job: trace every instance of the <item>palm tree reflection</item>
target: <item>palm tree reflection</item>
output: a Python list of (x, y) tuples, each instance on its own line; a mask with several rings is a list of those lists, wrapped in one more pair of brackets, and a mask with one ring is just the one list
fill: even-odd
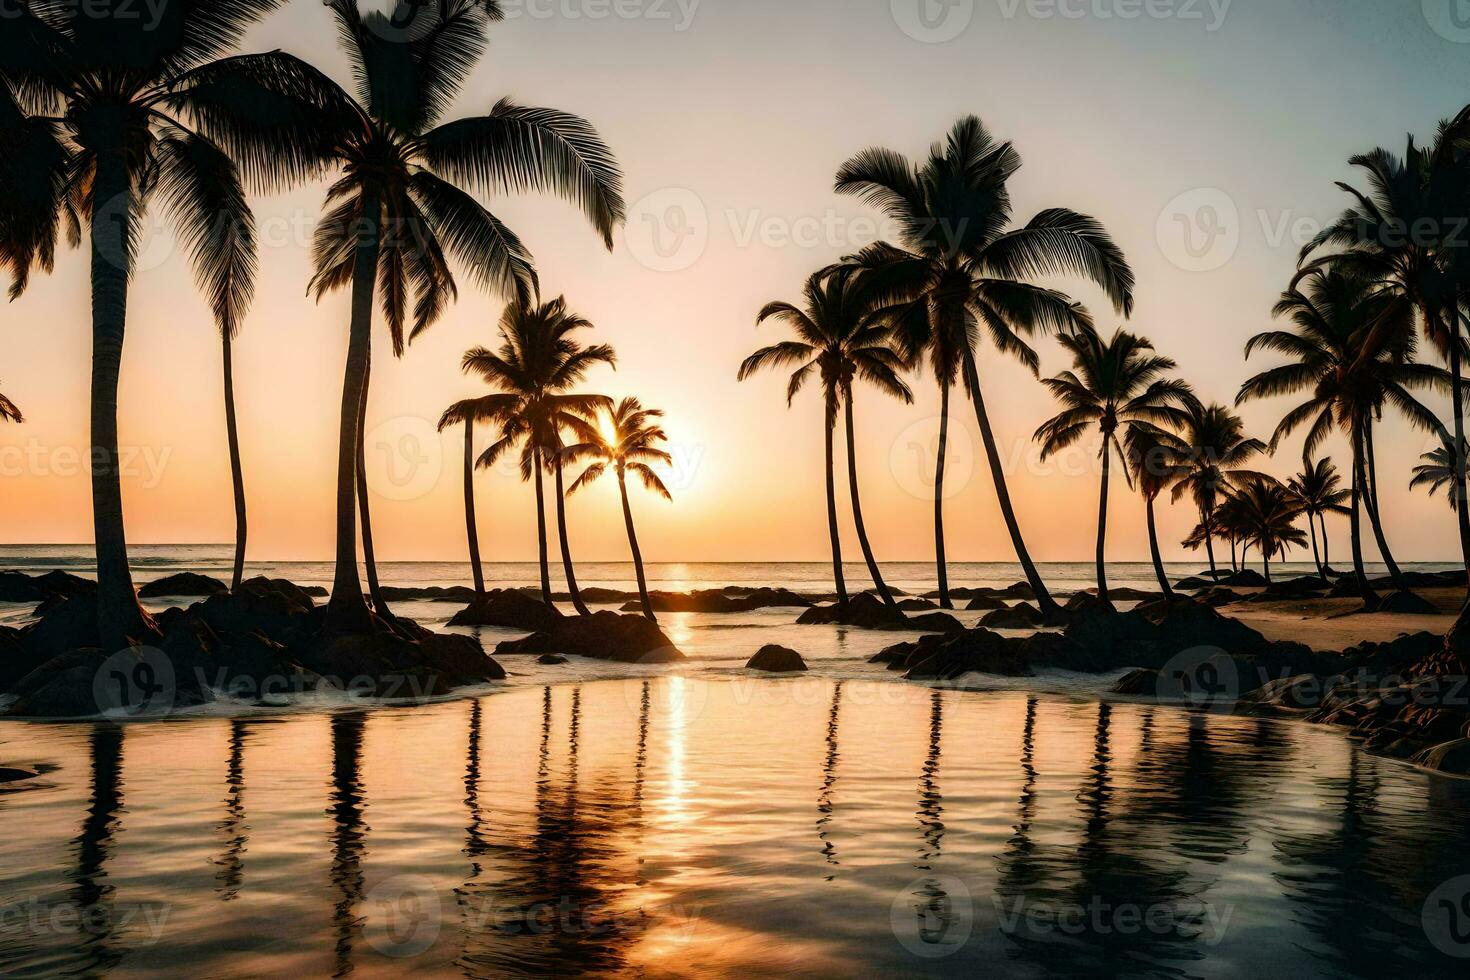
[(362, 787), (361, 759), (366, 713), (346, 712), (334, 715), (331, 720), (332, 778), (329, 812), (333, 822), (330, 878), (339, 895), (334, 907), (333, 922), (335, 941), (335, 976), (344, 976), (352, 972), (354, 944), (361, 933), (361, 920), (355, 912), (363, 897), (364, 883), (361, 867), (366, 848), (367, 827), (363, 819), (366, 802)]
[(226, 839), (225, 851), (216, 862), (221, 868), (216, 875), (220, 900), (231, 901), (238, 897), (243, 879), (243, 856), (248, 844), (248, 827), (245, 822), (244, 795), (244, 750), (247, 732), (247, 722), (241, 719), (232, 719), (229, 729), (229, 751), (227, 767), (227, 793), (224, 801), (225, 816), (218, 826)]
[(89, 735), (90, 790), (87, 810), (79, 834), (71, 843), (76, 855), (76, 866), (69, 876), (73, 883), (72, 900), (79, 914), (77, 921), (85, 924), (78, 932), (78, 955), (85, 965), (82, 975), (102, 975), (121, 961), (124, 951), (116, 941), (113, 903), (115, 889), (108, 879), (107, 864), (113, 852), (124, 802), (122, 777), (124, 730), (122, 726), (103, 723), (94, 726)]
[[(827, 865), (838, 865), (834, 845), (828, 837), (827, 828), (832, 819), (833, 809), (832, 795), (836, 780), (836, 765), (839, 757), (838, 748), (838, 727), (842, 687), (842, 681), (837, 681), (834, 686), (833, 696), (826, 731), (826, 752), (823, 768), (823, 782), (819, 794), (817, 808), (819, 816), (816, 822), (818, 838), (822, 843), (822, 852)], [(828, 875), (826, 880), (833, 880), (834, 875)]]

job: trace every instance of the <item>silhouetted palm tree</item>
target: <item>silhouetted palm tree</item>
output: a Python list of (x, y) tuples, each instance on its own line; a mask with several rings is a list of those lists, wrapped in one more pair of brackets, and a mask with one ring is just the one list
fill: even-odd
[(437, 319), (457, 294), (449, 257), (470, 269), (477, 284), (522, 304), (536, 296), (538, 286), (530, 255), (516, 235), (466, 191), (549, 191), (576, 202), (611, 249), (613, 231), (623, 218), (620, 174), (610, 152), (589, 123), (565, 112), (499, 102), (485, 115), (440, 122), (486, 46), (488, 24), (502, 15), (496, 0), (399, 1), (390, 13), (360, 13), (355, 0), (327, 0), (357, 83), (355, 96), (298, 59), (233, 59), (204, 75), (204, 81), (251, 88), (258, 96), (244, 113), (237, 104), (216, 97), (199, 107), (210, 132), (230, 148), (248, 174), (267, 189), (339, 169), (314, 241), (316, 294), (351, 286), (352, 308), (340, 420), (335, 575), (327, 622), (333, 632), (356, 632), (371, 627), (356, 565), (356, 467), (363, 393), (367, 385), (373, 308), (379, 299), (395, 353)]
[[(1328, 582), (1327, 569), (1331, 565), (1325, 516), (1329, 513), (1348, 515), (1350, 510), (1345, 504), (1351, 497), (1351, 492), (1341, 487), (1341, 479), (1333, 462), (1326, 458), (1316, 461), (1306, 460), (1302, 471), (1288, 481), (1288, 487), (1295, 495), (1308, 519), (1314, 559), (1323, 582)], [(1317, 527), (1319, 521), (1321, 525), (1321, 551), (1319, 555)]]
[(1090, 323), (1085, 311), (1060, 292), (1031, 284), (1031, 277), (1052, 275), (1077, 276), (1097, 283), (1122, 315), (1131, 312), (1134, 278), (1122, 253), (1097, 220), (1063, 208), (1044, 209), (1023, 227), (1011, 228), (1012, 210), (1007, 183), (1022, 163), (1011, 143), (996, 142), (977, 117), (957, 121), (944, 142), (934, 144), (926, 161), (918, 167), (894, 150), (867, 148), (839, 168), (835, 186), (839, 193), (855, 194), (884, 211), (903, 230), (900, 242), (873, 245), (855, 258), (862, 265), (886, 270), (888, 297), (909, 307), (894, 318), (945, 348), (944, 356), (934, 358), (942, 390), (948, 387), (951, 350), (956, 349), (984, 443), (1001, 510), (1018, 557), (1043, 613), (1055, 613), (1058, 608), (1029, 555), (1015, 515), (999, 452), (985, 405), (974, 354), (983, 329), (1001, 352), (1015, 354), (1035, 370), (1036, 361), (1017, 333), (1069, 332)]
[(476, 460), (474, 437), (474, 425), (487, 422), (503, 421), (508, 413), (514, 409), (515, 399), (509, 395), (490, 395), (458, 402), (450, 406), (442, 416), (438, 426), (440, 433), (455, 425), (463, 425), (465, 436), (463, 471), (463, 483), (468, 551), (476, 596), (481, 597), (485, 594), (484, 579), (479, 547), (475, 502), (474, 471)]
[(746, 359), (737, 372), (741, 382), (761, 370), (796, 366), (787, 387), (788, 405), (814, 373), (820, 378), (825, 408), (826, 480), (828, 519), (835, 581), (839, 604), (846, 607), (848, 598), (843, 574), (835, 489), (834, 436), (839, 407), (845, 410), (850, 495), (858, 538), (876, 590), (887, 606), (897, 607), (883, 579), (867, 535), (859, 497), (852, 402), (854, 378), (865, 380), (884, 392), (911, 404), (913, 395), (898, 374), (903, 362), (891, 345), (891, 331), (879, 321), (872, 292), (854, 266), (841, 266), (815, 273), (806, 281), (802, 307), (784, 302), (769, 303), (759, 314), (757, 324), (773, 318), (791, 327), (798, 339), (762, 348)]
[(572, 603), (580, 615), (590, 614), (577, 586), (566, 527), (563, 470), (565, 444), (562, 431), (575, 428), (585, 417), (613, 407), (606, 396), (568, 393), (597, 364), (615, 365), (615, 353), (609, 345), (581, 346), (569, 336), (579, 329), (591, 329), (593, 324), (569, 310), (563, 296), (539, 305), (509, 304), (499, 324), (503, 342), (497, 352), (478, 347), (464, 354), (463, 367), (514, 399), (506, 410), (500, 438), (481, 455), (478, 466), (488, 468), (516, 445), (521, 445), (520, 468), (523, 480), (535, 480), (539, 554), (543, 601), (554, 608), (550, 583), (542, 473), (551, 472), (555, 480), (557, 521), (563, 564)]
[(656, 421), (664, 417), (660, 410), (644, 409), (638, 398), (622, 399), (611, 412), (605, 430), (596, 418), (586, 420), (578, 433), (584, 442), (565, 451), (568, 460), (596, 459), (568, 488), (568, 496), (603, 476), (610, 465), (617, 479), (625, 523), (644, 615), (652, 622), (656, 619), (649, 597), (641, 551), (638, 542), (626, 486), (626, 474), (631, 472), (640, 478), (646, 488), (671, 501), (672, 496), (661, 478), (650, 464), (672, 464), (671, 455), (657, 446), (668, 438)]
[(1244, 539), (1258, 548), (1262, 554), (1264, 576), (1269, 584), (1271, 580), (1270, 563), (1272, 557), (1284, 557), (1291, 546), (1307, 546), (1307, 536), (1295, 523), (1304, 512), (1298, 498), (1285, 486), (1274, 480), (1253, 480), (1247, 482), (1233, 497), (1240, 504), (1241, 529), (1245, 532)]
[(1131, 474), (1118, 433), (1119, 427), (1138, 422), (1167, 426), (1180, 426), (1189, 419), (1185, 407), (1196, 401), (1191, 390), (1183, 380), (1165, 377), (1178, 366), (1174, 360), (1155, 354), (1150, 340), (1119, 330), (1107, 341), (1090, 328), (1059, 337), (1060, 345), (1073, 355), (1073, 368), (1042, 382), (1066, 408), (1036, 430), (1034, 438), (1042, 444), (1042, 461), (1066, 449), (1094, 430), (1102, 435), (1099, 456), (1101, 468), (1096, 554), (1096, 573), (1099, 599), (1108, 602), (1105, 550), (1111, 456), (1116, 452), (1131, 484)]
[(1456, 472), (1456, 455), (1449, 447), (1443, 446), (1421, 456), (1422, 463), (1414, 468), (1409, 488), (1427, 487), (1428, 495), (1435, 496), (1443, 488), (1447, 488), (1446, 498), (1449, 506), (1453, 509), (1458, 508), (1458, 502), (1453, 489)]
[[(0, 37), (0, 173), (6, 200), (0, 207), (0, 261), (11, 270), (13, 298), (24, 290), (32, 267), (50, 271), (57, 237), (64, 229), (71, 244), (80, 246), (86, 224), (91, 252), (92, 372), (91, 384), (92, 500), (97, 563), (99, 641), (110, 650), (157, 632), (137, 601), (129, 566), (123, 516), (117, 432), (117, 396), (128, 303), (140, 227), (150, 204), (160, 204), (172, 219), (222, 334), (233, 335), (250, 304), (256, 267), (254, 224), (233, 161), (209, 133), (207, 105), (240, 94), (209, 81), (225, 56), (252, 22), (280, 6), (282, 0), (234, 0), (220, 3), (176, 2), (159, 5), (145, 17), (129, 5), (57, 3), (10, 5)], [(252, 56), (263, 71), (274, 71), (284, 56)]]
[(1203, 538), (1212, 578), (1219, 577), (1213, 548), (1215, 527), (1214, 512), (1221, 496), (1238, 482), (1261, 475), (1245, 467), (1250, 461), (1265, 452), (1267, 446), (1258, 439), (1245, 437), (1243, 423), (1239, 416), (1223, 406), (1198, 404), (1189, 408), (1189, 419), (1180, 427), (1180, 436), (1189, 449), (1189, 470), (1174, 487), (1173, 498), (1176, 502), (1188, 493), (1200, 513)]
[(1180, 438), (1173, 433), (1147, 421), (1137, 421), (1128, 425), (1125, 434), (1125, 455), (1134, 483), (1145, 500), (1151, 559), (1162, 593), (1167, 601), (1174, 601), (1175, 595), (1164, 566), (1159, 548), (1155, 516), (1155, 502), (1162, 493), (1188, 472), (1189, 449)]
[(1364, 503), (1396, 591), (1408, 591), (1406, 583), (1387, 546), (1377, 501), (1372, 429), (1387, 405), (1397, 408), (1415, 427), (1434, 432), (1448, 441), (1448, 434), (1435, 415), (1414, 397), (1412, 390), (1450, 391), (1449, 373), (1441, 368), (1413, 362), (1417, 342), (1411, 313), (1364, 279), (1343, 270), (1320, 266), (1305, 270), (1277, 304), (1276, 315), (1289, 317), (1295, 329), (1267, 331), (1251, 338), (1246, 347), (1247, 358), (1259, 348), (1288, 356), (1291, 362), (1256, 375), (1243, 385), (1236, 402), (1308, 391), (1311, 397), (1285, 414), (1271, 440), (1273, 450), (1297, 428), (1310, 423), (1304, 442), (1303, 458), (1311, 458), (1336, 426), (1348, 436), (1354, 460), (1353, 526), (1354, 564), (1360, 590), (1371, 595), (1362, 565), (1358, 499)]

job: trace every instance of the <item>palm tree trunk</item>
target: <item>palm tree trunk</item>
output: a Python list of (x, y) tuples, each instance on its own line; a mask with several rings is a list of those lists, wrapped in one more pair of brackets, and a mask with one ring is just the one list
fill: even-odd
[(543, 461), (540, 450), (536, 448), (533, 452), (534, 479), (537, 516), (539, 563), (543, 602), (552, 609), (556, 609), (550, 582), (543, 482)]
[(1166, 601), (1173, 602), (1176, 598), (1162, 561), (1157, 534), (1155, 518), (1155, 495), (1146, 495), (1147, 527), (1152, 561), (1160, 587)]
[(1352, 439), (1353, 473), (1351, 484), (1351, 523), (1350, 534), (1354, 572), (1359, 591), (1368, 606), (1376, 605), (1377, 597), (1366, 575), (1362, 553), (1361, 515), (1362, 477), (1363, 468), (1362, 461), (1361, 444), (1354, 432)]
[(1241, 566), (1241, 561), (1237, 554), (1239, 542), (1235, 537), (1231, 536), (1229, 540), (1231, 551), (1231, 561), (1232, 573), (1239, 573)]
[(127, 243), (123, 234), (131, 212), (131, 188), (122, 152), (98, 154), (93, 189), (94, 200), (91, 227), (91, 261), (93, 340), (91, 391), (92, 499), (98, 583), (97, 605), (99, 641), (107, 652), (150, 639), (157, 629), (138, 601), (128, 561), (121, 492), (117, 424), (117, 396), (125, 329), (128, 292)]
[(1466, 507), (1467, 462), (1465, 448), (1465, 429), (1464, 408), (1460, 392), (1462, 369), (1459, 345), (1460, 337), (1458, 305), (1451, 303), (1450, 318), (1450, 363), (1453, 387), (1451, 400), (1453, 409), (1456, 469), (1454, 482), (1450, 492), (1458, 503), (1456, 509), (1463, 558), (1467, 574), (1467, 584), (1470, 584), (1470, 507)]
[(1330, 553), (1330, 542), (1325, 521), (1325, 512), (1318, 514), (1317, 518), (1321, 527), (1321, 535), (1323, 558), (1322, 563), (1325, 570), (1331, 568)]
[(998, 501), (1019, 562), (1035, 595), (1041, 613), (1045, 616), (1060, 613), (1060, 607), (1052, 597), (1034, 564), (1027, 549), (1016, 518), (1006, 482), (1003, 466), (985, 406), (973, 353), (968, 347), (963, 353), (965, 370), (972, 402), (985, 447)]
[(557, 520), (564, 571), (572, 604), (579, 615), (591, 616), (590, 610), (583, 601), (576, 581), (574, 567), (570, 551), (565, 512), (565, 493), (563, 483), (563, 469), (561, 452), (555, 454), (555, 488), (557, 499)]
[(1311, 533), (1311, 539), (1314, 562), (1318, 570), (1318, 574), (1325, 585), (1328, 582), (1324, 567), (1319, 554), (1317, 528), (1315, 516), (1309, 512), (1308, 517), (1309, 528)]
[(247, 510), (239, 443), (234, 392), (232, 357), (232, 339), (227, 331), (222, 334), (223, 364), (223, 380), (228, 448), (230, 459), (235, 511), (236, 541), (231, 589), (236, 592), (240, 587), (243, 576), (247, 537)]
[(365, 424), (367, 403), (369, 392), (371, 367), (369, 353), (369, 363), (363, 377), (362, 399), (358, 423), (357, 476), (357, 495), (361, 526), (363, 561), (366, 571), (369, 592), (374, 610), (379, 616), (391, 619), (392, 615), (381, 590), (377, 572), (371, 522), (368, 481), (366, 477), (365, 454)]
[(827, 396), (825, 427), (826, 491), (830, 542), (838, 606), (845, 610), (849, 601), (844, 579), (835, 492), (834, 436), (836, 423), (835, 396)]
[(636, 535), (635, 527), (626, 487), (624, 468), (619, 464), (617, 474), (624, 518), (634, 565), (641, 603), (645, 617), (652, 622), (657, 622), (648, 592), (641, 552)]
[(465, 431), (464, 474), (464, 493), (468, 552), (471, 565), (475, 591), (477, 598), (483, 597), (485, 593), (483, 571), (481, 565), (476, 516), (474, 481), (473, 479), (475, 458), (474, 447), (474, 423), (468, 418), (464, 421)]
[(334, 582), (327, 615), (327, 632), (336, 634), (368, 632), (373, 626), (362, 592), (357, 563), (357, 482), (360, 417), (367, 370), (380, 239), (381, 202), (374, 191), (363, 192), (363, 211), (359, 218), (351, 302), (351, 321), (340, 416), (336, 522), (336, 546)]
[(1099, 600), (1108, 602), (1108, 587), (1106, 573), (1105, 544), (1106, 540), (1108, 496), (1110, 475), (1111, 448), (1109, 444), (1110, 434), (1105, 432), (1103, 443), (1096, 550), (1096, 575)]
[(943, 492), (947, 453), (950, 393), (951, 385), (948, 376), (940, 380), (941, 400), (941, 414), (934, 489), (934, 515), (936, 566), (940, 607), (946, 609), (953, 609), (954, 605), (949, 593), (944, 527), (944, 496)]
[[(1213, 547), (1213, 535), (1212, 531), (1214, 506), (1201, 507), (1201, 516), (1205, 531), (1205, 544), (1210, 570), (1210, 575), (1212, 582), (1218, 582), (1219, 577)], [(1232, 566), (1234, 571), (1235, 555), (1235, 546), (1232, 540)]]
[(1270, 553), (1269, 549), (1263, 545), (1262, 548), (1263, 570), (1263, 574), (1268, 586), (1271, 584), (1270, 559)]
[(883, 579), (868, 539), (860, 501), (856, 456), (855, 431), (851, 388), (845, 392), (845, 424), (850, 498), (859, 542), (874, 585), (886, 607), (897, 608), (894, 599)]
[(1371, 422), (1364, 422), (1361, 427), (1361, 437), (1363, 441), (1363, 456), (1366, 469), (1366, 492), (1363, 497), (1380, 554), (1388, 569), (1395, 591), (1407, 591), (1407, 586), (1389, 548), (1381, 519), (1378, 501), (1376, 468)]

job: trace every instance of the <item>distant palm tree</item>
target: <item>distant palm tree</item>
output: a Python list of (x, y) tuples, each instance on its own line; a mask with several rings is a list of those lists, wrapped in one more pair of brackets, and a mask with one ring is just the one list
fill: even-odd
[(599, 479), (611, 466), (617, 478), (625, 523), (644, 615), (651, 621), (657, 621), (649, 597), (644, 568), (627, 491), (626, 476), (630, 471), (640, 478), (646, 488), (671, 501), (672, 497), (663, 481), (650, 464), (672, 464), (671, 455), (657, 446), (668, 438), (656, 421), (664, 417), (660, 410), (644, 409), (638, 399), (630, 397), (623, 400), (612, 410), (605, 430), (596, 418), (586, 420), (579, 433), (585, 442), (566, 450), (568, 460), (596, 459), (567, 489), (568, 496)]
[[(1333, 462), (1326, 458), (1315, 461), (1307, 460), (1301, 473), (1290, 479), (1288, 485), (1308, 519), (1314, 559), (1322, 581), (1328, 582), (1326, 569), (1330, 567), (1329, 539), (1324, 516), (1329, 513), (1346, 515), (1351, 512), (1345, 503), (1351, 499), (1351, 492), (1341, 487), (1341, 479)], [(1321, 551), (1319, 555), (1317, 527), (1319, 521), (1321, 525)]]
[[(1235, 541), (1219, 518), (1217, 502), (1215, 513), (1206, 521), (1202, 521), (1195, 526), (1181, 544), (1187, 551), (1196, 552), (1203, 549), (1217, 537), (1228, 541), (1231, 546), (1231, 571), (1239, 571)], [(1211, 578), (1218, 578), (1217, 574)]]
[(0, 420), (23, 424), (25, 420), (21, 411), (15, 403), (8, 397), (0, 392)]
[(1042, 461), (1072, 446), (1090, 432), (1101, 433), (1100, 457), (1101, 469), (1096, 554), (1096, 574), (1099, 599), (1108, 602), (1109, 592), (1106, 574), (1106, 537), (1110, 463), (1115, 451), (1125, 467), (1125, 473), (1131, 484), (1131, 474), (1118, 429), (1139, 422), (1162, 426), (1180, 426), (1188, 420), (1186, 407), (1196, 400), (1190, 388), (1184, 381), (1166, 376), (1178, 366), (1174, 360), (1155, 354), (1150, 340), (1119, 330), (1107, 341), (1091, 328), (1060, 336), (1060, 345), (1073, 356), (1073, 368), (1042, 382), (1066, 408), (1038, 429), (1034, 437), (1042, 446)]
[[(156, 627), (138, 603), (129, 566), (123, 515), (117, 431), (117, 396), (138, 230), (150, 203), (159, 203), (172, 219), (221, 332), (233, 335), (251, 302), (256, 264), (254, 226), (234, 162), (212, 136), (205, 105), (238, 98), (239, 91), (209, 82), (225, 56), (252, 23), (281, 5), (281, 0), (237, 0), (226, 3), (167, 3), (146, 15), (120, 4), (31, 3), (8, 6), (0, 38), (0, 185), (6, 189), (0, 208), (0, 261), (10, 270), (12, 298), (24, 291), (32, 268), (50, 271), (59, 234), (79, 246), (85, 223), (89, 239), (92, 324), (91, 431), (92, 501), (98, 584), (98, 641), (109, 650), (156, 635)], [(276, 71), (284, 55), (250, 55), (263, 72)]]
[(1410, 488), (1426, 487), (1430, 496), (1435, 496), (1443, 488), (1448, 488), (1446, 495), (1448, 505), (1453, 509), (1458, 508), (1459, 503), (1453, 490), (1456, 472), (1457, 456), (1448, 446), (1443, 446), (1421, 456), (1422, 463), (1414, 468)]
[(911, 347), (930, 350), (943, 395), (951, 380), (955, 353), (976, 414), (1001, 510), (1019, 561), (1044, 613), (1059, 611), (1027, 550), (1012, 504), (999, 451), (985, 406), (975, 354), (983, 330), (1000, 351), (1018, 356), (1035, 371), (1037, 362), (1018, 334), (1069, 332), (1091, 324), (1085, 311), (1060, 292), (1030, 283), (1035, 276), (1078, 276), (1100, 285), (1118, 311), (1126, 316), (1132, 308), (1134, 277), (1121, 251), (1098, 221), (1064, 208), (1045, 209), (1023, 227), (1013, 228), (1008, 182), (1022, 163), (1013, 145), (996, 141), (976, 116), (959, 119), (944, 142), (934, 144), (925, 163), (917, 166), (896, 151), (880, 148), (865, 149), (843, 165), (835, 178), (837, 192), (857, 195), (883, 211), (902, 229), (899, 243), (878, 243), (854, 258), (863, 266), (884, 270), (887, 297), (896, 305), (895, 321), (916, 338)]
[(510, 397), (499, 439), (480, 456), (478, 466), (489, 469), (504, 454), (520, 444), (520, 467), (523, 480), (535, 480), (539, 557), (543, 601), (554, 608), (549, 573), (543, 481), (543, 473), (550, 472), (555, 478), (556, 514), (564, 571), (573, 605), (580, 615), (590, 615), (578, 588), (567, 535), (563, 470), (566, 430), (574, 430), (585, 418), (613, 406), (606, 396), (568, 393), (597, 364), (616, 365), (615, 351), (608, 345), (581, 346), (570, 336), (577, 330), (593, 328), (589, 321), (570, 311), (563, 296), (539, 305), (509, 304), (500, 321), (502, 345), (494, 352), (482, 347), (466, 352), (462, 366)]
[(848, 597), (843, 574), (835, 489), (834, 436), (839, 408), (845, 409), (850, 495), (859, 542), (876, 590), (887, 606), (897, 606), (884, 580), (867, 536), (858, 487), (852, 402), (854, 378), (867, 381), (883, 392), (911, 404), (913, 394), (898, 375), (903, 362), (891, 345), (890, 329), (880, 323), (871, 292), (855, 266), (840, 266), (813, 274), (805, 284), (803, 306), (778, 301), (767, 305), (759, 314), (757, 324), (773, 318), (790, 326), (798, 338), (760, 349), (742, 362), (737, 379), (744, 381), (762, 369), (795, 367), (787, 387), (788, 405), (814, 373), (820, 378), (825, 408), (826, 481), (828, 520), (835, 582), (840, 606), (846, 607)]
[(1245, 437), (1243, 420), (1224, 406), (1197, 404), (1189, 407), (1189, 418), (1180, 428), (1180, 436), (1189, 449), (1189, 471), (1174, 485), (1173, 498), (1175, 502), (1188, 494), (1200, 512), (1204, 544), (1212, 578), (1219, 578), (1213, 547), (1216, 525), (1214, 512), (1222, 496), (1240, 482), (1261, 475), (1245, 467), (1249, 462), (1265, 452), (1267, 446), (1258, 439)]
[[(1466, 355), (1460, 302), (1470, 269), (1465, 243), (1466, 187), (1470, 185), (1470, 155), (1465, 151), (1470, 132), (1470, 112), (1463, 112), (1454, 122), (1443, 122), (1432, 144), (1420, 148), (1411, 135), (1401, 157), (1382, 147), (1353, 157), (1349, 163), (1365, 172), (1367, 193), (1341, 182), (1338, 186), (1355, 198), (1354, 204), (1302, 250), (1302, 261), (1326, 246), (1338, 247), (1345, 251), (1317, 258), (1310, 267), (1328, 265), (1349, 269), (1371, 281), (1378, 295), (1396, 307), (1397, 315), (1420, 316), (1425, 336), (1450, 368), (1454, 391), (1459, 392)], [(1450, 448), (1467, 445), (1462, 398), (1452, 397), (1454, 441), (1445, 443)], [(1470, 575), (1470, 511), (1457, 507), (1459, 534), (1466, 571)], [(1450, 477), (1450, 497), (1457, 498), (1466, 493), (1466, 458), (1460, 456)]]
[[(499, 102), (485, 115), (440, 122), (486, 46), (488, 24), (503, 15), (497, 0), (399, 0), (390, 13), (360, 11), (355, 0), (327, 0), (357, 83), (355, 97), (303, 61), (283, 56), (232, 59), (201, 74), (208, 96), (190, 105), (263, 189), (283, 186), (336, 169), (343, 174), (328, 190), (329, 209), (315, 231), (316, 295), (351, 287), (351, 320), (340, 418), (335, 575), (327, 622), (332, 632), (362, 632), (371, 626), (358, 575), (355, 502), (363, 391), (367, 387), (373, 310), (380, 300), (395, 354), (438, 319), (457, 294), (449, 256), (470, 269), (478, 286), (527, 304), (539, 291), (532, 260), (520, 239), (461, 186), (485, 192), (549, 191), (578, 203), (609, 248), (624, 213), (618, 167), (590, 123), (564, 112)], [(246, 111), (209, 88), (218, 84), (255, 93)]]
[(1413, 396), (1414, 389), (1449, 393), (1451, 376), (1444, 369), (1412, 361), (1417, 347), (1413, 320), (1408, 310), (1375, 288), (1372, 282), (1343, 270), (1318, 265), (1302, 273), (1276, 306), (1276, 315), (1289, 317), (1295, 329), (1267, 331), (1251, 338), (1246, 347), (1246, 358), (1260, 348), (1290, 357), (1289, 363), (1258, 374), (1243, 385), (1236, 402), (1308, 391), (1311, 397), (1285, 414), (1272, 438), (1273, 450), (1296, 429), (1309, 423), (1302, 454), (1309, 459), (1337, 426), (1347, 435), (1354, 456), (1353, 539), (1355, 572), (1360, 591), (1372, 598), (1362, 563), (1358, 501), (1362, 499), (1396, 591), (1407, 592), (1408, 586), (1388, 547), (1378, 506), (1372, 430), (1387, 405), (1397, 408), (1415, 427), (1436, 433), (1448, 443), (1448, 434), (1436, 416)]
[(1233, 496), (1240, 506), (1240, 521), (1245, 540), (1257, 547), (1262, 554), (1264, 576), (1267, 582), (1271, 581), (1270, 562), (1273, 557), (1284, 557), (1291, 546), (1307, 546), (1307, 536), (1295, 523), (1303, 512), (1300, 501), (1287, 487), (1274, 480), (1253, 480), (1248, 482)]
[(1146, 421), (1136, 421), (1127, 426), (1124, 443), (1125, 455), (1134, 482), (1145, 499), (1150, 550), (1156, 576), (1165, 599), (1172, 602), (1176, 596), (1164, 567), (1159, 547), (1155, 517), (1155, 502), (1160, 495), (1188, 472), (1189, 450), (1182, 440), (1172, 432)]
[(468, 551), (476, 596), (483, 597), (485, 593), (484, 578), (479, 547), (475, 500), (474, 471), (477, 457), (475, 449), (474, 429), (477, 424), (504, 420), (515, 407), (514, 395), (490, 395), (479, 398), (464, 400), (451, 405), (441, 417), (438, 428), (441, 433), (455, 425), (463, 425), (465, 437), (463, 468), (463, 483)]

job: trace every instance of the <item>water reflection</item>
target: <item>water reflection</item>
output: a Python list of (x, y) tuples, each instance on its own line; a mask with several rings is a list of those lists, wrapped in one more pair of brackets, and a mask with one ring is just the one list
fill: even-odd
[(332, 818), (330, 879), (338, 895), (333, 908), (334, 958), (334, 976), (341, 977), (351, 973), (354, 967), (354, 948), (361, 935), (362, 922), (356, 911), (363, 898), (364, 886), (362, 862), (366, 849), (367, 827), (363, 818), (366, 805), (362, 784), (361, 761), (366, 715), (358, 711), (333, 715), (330, 722), (332, 754), (332, 773), (329, 814)]
[(236, 719), (229, 722), (229, 736), (227, 770), (227, 790), (224, 802), (225, 815), (218, 826), (226, 841), (224, 852), (216, 861), (220, 868), (216, 875), (218, 894), (223, 901), (231, 901), (238, 897), (243, 880), (244, 870), (243, 858), (248, 842), (248, 827), (245, 822), (244, 793), (245, 789), (244, 768), (244, 751), (248, 721)]
[(88, 738), (90, 781), (88, 801), (80, 832), (72, 841), (76, 864), (69, 875), (72, 885), (70, 900), (78, 917), (76, 921), (89, 924), (78, 930), (78, 957), (85, 966), (85, 972), (105, 972), (121, 960), (124, 950), (116, 927), (120, 917), (115, 900), (115, 889), (109, 879), (108, 864), (112, 857), (124, 805), (122, 772), (123, 762), (124, 727), (109, 724), (97, 724)]
[[(842, 681), (834, 683), (832, 699), (827, 721), (825, 745), (826, 749), (823, 765), (823, 781), (818, 795), (817, 810), (819, 815), (816, 822), (818, 839), (822, 842), (821, 850), (826, 864), (838, 865), (835, 846), (829, 837), (827, 829), (832, 820), (833, 812), (833, 791), (837, 778), (836, 769), (839, 756), (838, 747), (839, 716), (841, 703)], [(833, 880), (833, 875), (828, 874), (827, 880)]]

